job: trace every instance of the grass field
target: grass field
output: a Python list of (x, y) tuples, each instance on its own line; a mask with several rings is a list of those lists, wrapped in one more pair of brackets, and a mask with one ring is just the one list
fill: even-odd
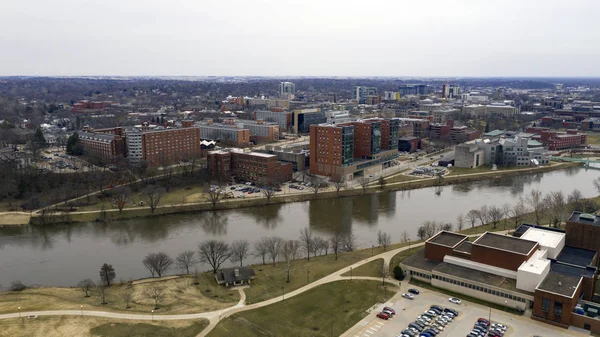
[[(193, 277), (177, 277), (166, 280), (135, 283), (131, 285), (114, 285), (108, 288), (107, 305), (102, 305), (98, 292), (93, 290), (90, 297), (84, 297), (84, 292), (78, 288), (35, 288), (27, 289), (21, 292), (6, 292), (0, 293), (0, 313), (15, 312), (16, 307), (21, 307), (21, 311), (49, 310), (79, 310), (82, 304), (84, 310), (119, 311), (119, 312), (148, 313), (154, 308), (154, 302), (145, 292), (151, 285), (158, 285), (165, 288), (165, 297), (160, 303), (156, 314), (168, 314), (193, 313), (217, 310), (232, 306), (239, 301), (239, 293), (235, 290), (231, 290), (216, 285), (212, 273), (203, 273), (199, 279), (199, 285), (193, 285)], [(130, 293), (132, 297), (131, 307), (126, 310), (126, 303), (123, 296)]]
[(381, 277), (382, 275), (383, 263), (384, 259), (377, 259), (353, 269), (352, 272), (346, 272), (341, 275), (343, 276), (362, 276)]
[(587, 143), (591, 145), (600, 145), (600, 133), (587, 133)]
[(0, 321), (0, 337), (28, 337), (35, 336), (52, 337), (75, 336), (80, 337), (84, 336), (111, 337), (151, 337), (155, 336), (168, 337), (193, 337), (200, 333), (208, 324), (208, 320), (180, 321), (156, 321), (152, 322), (144, 321), (118, 320), (105, 318), (70, 316), (41, 317), (41, 316), (34, 319), (12, 319)]
[[(354, 281), (328, 283), (291, 298), (265, 307), (233, 315), (223, 320), (208, 335), (209, 337), (242, 336), (246, 337), (271, 336), (317, 337), (338, 336), (367, 315), (366, 310), (378, 302), (383, 300), (384, 293), (380, 282), (375, 281), (353, 280)], [(394, 294), (388, 290), (384, 296), (388, 298)]]

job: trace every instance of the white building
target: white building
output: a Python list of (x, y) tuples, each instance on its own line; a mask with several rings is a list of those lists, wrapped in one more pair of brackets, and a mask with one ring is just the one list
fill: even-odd
[(279, 89), (280, 97), (287, 98), (293, 98), (295, 94), (296, 90), (295, 88), (295, 84), (291, 82), (280, 82), (279, 87)]
[(486, 114), (491, 115), (513, 116), (519, 113), (519, 109), (513, 106), (508, 105), (501, 103), (493, 103), (486, 106)]

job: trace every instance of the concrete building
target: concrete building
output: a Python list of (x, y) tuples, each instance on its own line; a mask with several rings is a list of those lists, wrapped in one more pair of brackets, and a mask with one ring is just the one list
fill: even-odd
[(519, 109), (513, 106), (502, 104), (504, 103), (493, 103), (486, 106), (485, 105), (486, 110), (485, 114), (488, 115), (497, 115), (506, 117), (510, 116), (514, 116), (518, 114), (519, 113)]
[(329, 111), (325, 111), (326, 123), (331, 124), (338, 124), (352, 122), (357, 120), (358, 118), (354, 116), (350, 115), (349, 111), (347, 110), (331, 110)]
[(232, 178), (245, 182), (250, 181), (264, 184), (267, 183), (273, 183), (278, 184), (292, 179), (292, 165), (288, 163), (280, 163), (275, 155), (256, 152), (247, 151), (240, 149), (224, 149), (220, 150), (210, 151), (207, 156), (207, 164), (209, 173), (213, 178), (217, 178), (228, 181)]
[(549, 158), (544, 154), (544, 150), (542, 146), (533, 147), (529, 146), (530, 140), (528, 137), (523, 137), (518, 135), (513, 138), (506, 138), (498, 140), (501, 146), (502, 144), (503, 160), (503, 166), (532, 166), (545, 165), (549, 164)]
[(255, 121), (249, 120), (237, 120), (233, 118), (229, 118), (224, 121), (224, 124), (241, 129), (248, 129), (250, 133), (250, 141), (256, 144), (261, 144), (275, 142), (279, 140), (280, 136), (280, 132), (279, 125), (274, 123), (270, 123), (259, 119)]
[(246, 128), (239, 128), (233, 125), (218, 124), (213, 122), (211, 119), (207, 123), (199, 125), (200, 135), (203, 139), (210, 139), (219, 141), (225, 144), (239, 146), (246, 146), (250, 144), (250, 130)]
[(452, 85), (444, 84), (442, 87), (442, 98), (449, 99), (460, 97), (460, 86), (456, 85)]
[(266, 122), (274, 123), (278, 125), (280, 131), (287, 131), (291, 129), (292, 123), (292, 113), (288, 111), (277, 111), (259, 110), (254, 113), (255, 117), (255, 120), (262, 120)]
[(405, 137), (400, 137), (398, 140), (398, 151), (403, 152), (407, 152), (411, 153), (415, 152), (420, 149), (421, 149), (421, 139), (416, 137), (404, 136)]
[(398, 90), (400, 94), (400, 96), (415, 95), (426, 95), (430, 93), (432, 88), (427, 85), (423, 84), (414, 85), (416, 84), (408, 84), (406, 85), (401, 85)]
[(354, 96), (353, 98), (360, 104), (367, 104), (367, 98), (370, 97), (377, 96), (378, 94), (378, 90), (376, 87), (356, 86), (354, 89)]
[(291, 163), (294, 171), (302, 171), (306, 169), (309, 165), (308, 158), (309, 151), (310, 146), (308, 141), (306, 142), (296, 143), (283, 145), (279, 146), (275, 145), (267, 145), (266, 150), (271, 154), (276, 155), (278, 160), (285, 163)]
[(291, 82), (280, 82), (279, 85), (279, 91), (280, 97), (283, 97), (289, 99), (293, 98), (296, 92), (295, 84)]
[(479, 148), (478, 144), (469, 143), (471, 144), (460, 144), (455, 147), (455, 166), (461, 168), (476, 168), (480, 166), (485, 164), (484, 158), (484, 150)]
[(472, 105), (467, 105), (462, 107), (462, 109), (463, 113), (468, 114), (472, 116), (482, 116), (486, 115), (487, 111), (486, 107), (485, 105), (477, 104), (470, 104)]

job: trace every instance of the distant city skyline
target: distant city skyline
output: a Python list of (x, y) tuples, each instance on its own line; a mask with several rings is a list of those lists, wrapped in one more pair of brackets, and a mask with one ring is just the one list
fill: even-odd
[(24, 0), (1, 2), (0, 7), (0, 45), (0, 76), (174, 76), (380, 77), (599, 77), (600, 73), (596, 60), (600, 57), (600, 48), (594, 42), (600, 40), (600, 28), (595, 17), (600, 10), (600, 1), (578, 0), (568, 3), (556, 0), (536, 1), (531, 0), (445, 1), (408, 1), (307, 0), (302, 2), (261, 0), (253, 1), (231, 0), (204, 2), (177, 0), (167, 2), (155, 0), (139, 1), (108, 0), (101, 2), (74, 0)]

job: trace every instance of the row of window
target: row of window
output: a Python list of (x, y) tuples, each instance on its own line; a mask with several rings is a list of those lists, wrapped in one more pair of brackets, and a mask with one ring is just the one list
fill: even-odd
[(502, 297), (521, 302), (526, 303), (527, 300), (523, 298), (502, 292), (472, 284), (452, 279), (437, 275), (433, 275), (433, 278), (449, 283), (461, 286), (467, 288), (479, 291), (490, 294), (495, 296)]
[[(563, 304), (562, 302), (554, 301), (554, 306), (553, 311), (554, 315), (561, 316), (562, 316), (563, 310)], [(543, 298), (542, 301), (542, 311), (545, 312), (549, 312), (550, 310), (551, 300), (547, 298)]]

